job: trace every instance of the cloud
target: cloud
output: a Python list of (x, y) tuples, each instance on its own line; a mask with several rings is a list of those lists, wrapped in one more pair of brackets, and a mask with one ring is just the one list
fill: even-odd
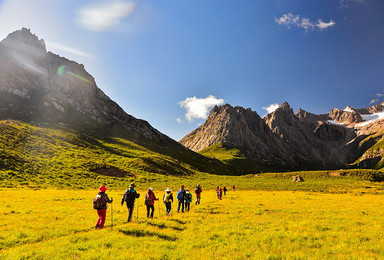
[(176, 120), (178, 124), (179, 124), (183, 123), (182, 119), (178, 118)]
[(343, 8), (349, 8), (349, 4), (353, 3), (357, 3), (364, 4), (366, 3), (366, 0), (339, 0), (340, 4), (340, 7)]
[(77, 22), (83, 27), (89, 30), (94, 31), (108, 31), (113, 29), (118, 26), (122, 19), (130, 16), (134, 12), (136, 8), (136, 2), (115, 1), (111, 1), (111, 2), (95, 5), (86, 6), (78, 11), (79, 16)]
[(279, 109), (279, 105), (276, 103), (272, 104), (271, 104), (266, 107), (262, 107), (262, 109), (266, 110), (268, 114), (274, 112), (278, 107)]
[(185, 117), (188, 122), (193, 122), (195, 118), (196, 119), (205, 119), (208, 117), (208, 113), (211, 108), (216, 105), (220, 105), (224, 103), (224, 99), (218, 99), (214, 96), (212, 95), (207, 96), (209, 97), (203, 98), (191, 97), (187, 98), (184, 100), (179, 102), (180, 107), (185, 108), (186, 112)]
[(320, 30), (327, 29), (329, 27), (331, 27), (335, 25), (336, 24), (332, 19), (330, 22), (326, 23), (321, 20), (319, 20), (317, 25), (316, 25)]
[(371, 105), (379, 101), (379, 99), (374, 99), (370, 101), (369, 104), (370, 105)]
[(384, 96), (384, 94), (380, 93), (378, 93), (374, 95), (375, 98), (370, 101), (369, 104), (370, 105), (371, 105), (380, 101)]
[(320, 18), (317, 22), (313, 22), (308, 18), (301, 18), (300, 15), (295, 15), (291, 13), (290, 13), (282, 15), (283, 16), (279, 18), (275, 18), (275, 22), (281, 26), (286, 26), (287, 28), (291, 28), (292, 26), (304, 29), (306, 32), (315, 30), (316, 29), (323, 30), (333, 26), (337, 24), (332, 20), (328, 22), (323, 22)]
[(75, 49), (59, 44), (51, 42), (46, 42), (47, 46), (54, 49), (63, 51), (69, 53), (79, 56), (87, 58), (94, 58), (94, 56), (85, 52)]

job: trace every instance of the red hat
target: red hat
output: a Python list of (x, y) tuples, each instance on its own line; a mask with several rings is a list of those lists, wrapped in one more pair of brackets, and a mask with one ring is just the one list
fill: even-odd
[(105, 192), (107, 189), (108, 188), (104, 186), (100, 186), (99, 191), (101, 192)]

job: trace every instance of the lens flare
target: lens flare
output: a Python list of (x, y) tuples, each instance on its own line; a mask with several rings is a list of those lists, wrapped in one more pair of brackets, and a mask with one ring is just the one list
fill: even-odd
[(62, 65), (58, 67), (57, 74), (61, 77), (68, 75), (85, 82), (87, 83), (91, 83), (91, 81), (82, 76), (76, 74), (72, 72), (67, 70), (66, 65)]
[(60, 77), (62, 77), (64, 74), (66, 70), (66, 65), (61, 65), (60, 67), (59, 65), (57, 72)]

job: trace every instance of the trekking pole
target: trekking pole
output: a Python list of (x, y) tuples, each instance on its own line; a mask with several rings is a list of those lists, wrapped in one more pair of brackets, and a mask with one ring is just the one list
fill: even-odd
[(137, 221), (138, 223), (139, 210), (139, 203), (137, 203)]
[(113, 203), (111, 203), (111, 219), (112, 229), (113, 227)]

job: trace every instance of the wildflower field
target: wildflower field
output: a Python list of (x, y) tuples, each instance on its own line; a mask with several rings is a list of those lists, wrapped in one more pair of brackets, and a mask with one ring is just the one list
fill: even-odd
[[(362, 186), (359, 191), (339, 193), (300, 191), (276, 191), (248, 190), (228, 191), (222, 200), (218, 200), (214, 190), (203, 190), (201, 205), (192, 205), (189, 213), (175, 213), (176, 202), (172, 204), (173, 214), (165, 217), (165, 206), (161, 203), (155, 203), (155, 217), (151, 220), (146, 219), (145, 214), (144, 198), (145, 191), (140, 190), (141, 196), (136, 204), (132, 223), (126, 223), (127, 213), (126, 205), (120, 206), (120, 200), (124, 190), (108, 189), (107, 194), (114, 198), (113, 207), (113, 227), (111, 221), (111, 206), (108, 207), (106, 226), (104, 230), (95, 230), (94, 226), (97, 219), (96, 211), (92, 207), (92, 200), (97, 191), (93, 190), (65, 190), (1, 189), (2, 203), (0, 210), (0, 258), (5, 259), (180, 259), (186, 258), (205, 259), (354, 259), (373, 259), (384, 258), (384, 193), (376, 188)], [(163, 191), (155, 190), (156, 195), (161, 198)]]

